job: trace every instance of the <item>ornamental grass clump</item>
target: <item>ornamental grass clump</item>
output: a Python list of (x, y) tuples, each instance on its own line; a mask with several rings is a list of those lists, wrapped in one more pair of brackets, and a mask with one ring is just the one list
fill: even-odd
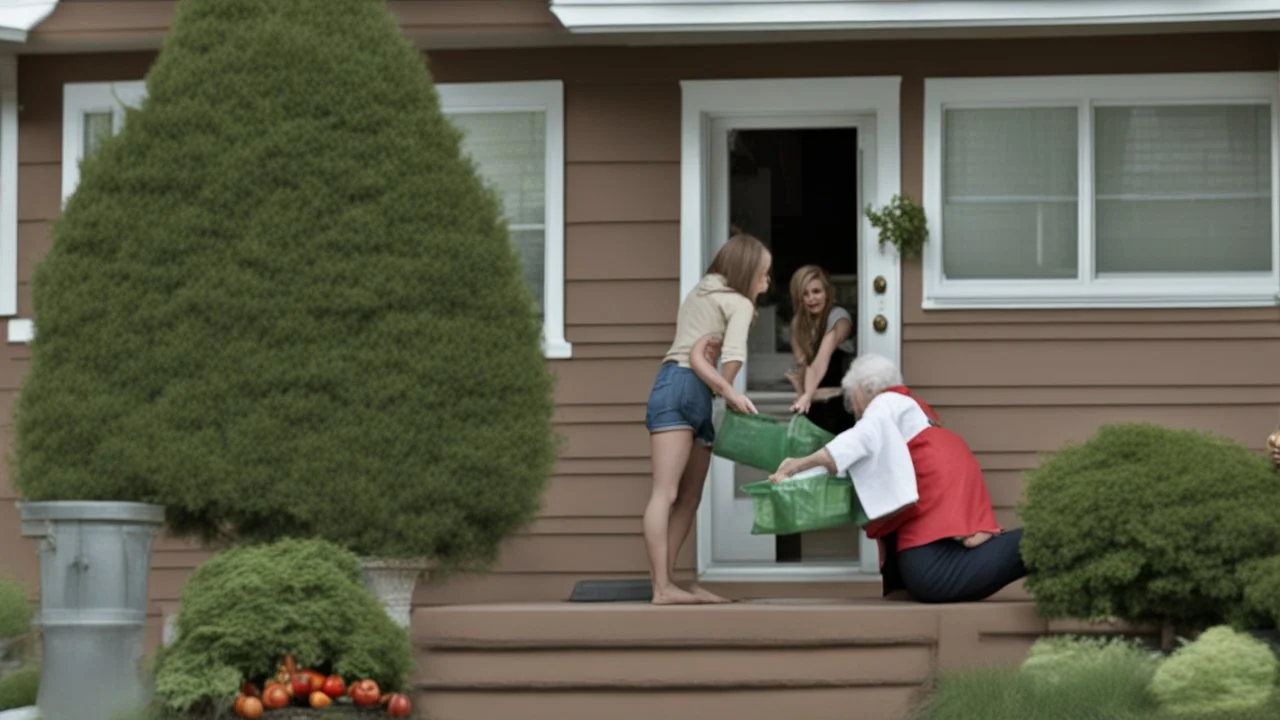
[(1172, 429), (1148, 424), (1105, 425), (1089, 441), (1060, 450), (1027, 475), (1026, 498), (1020, 510), (1025, 529), (1021, 552), (1031, 574), (1026, 583), (1041, 614), (1049, 618), (1118, 619), (1136, 623), (1163, 622), (1186, 627), (1207, 627), (1244, 614), (1244, 585), (1237, 568), (1251, 561), (1276, 555), (1280, 549), (1280, 486), (1265, 460), (1241, 445), (1207, 433)]
[(396, 625), (362, 583), (357, 556), (323, 540), (285, 540), (273, 544), (244, 546), (217, 554), (194, 571), (184, 587), (176, 622), (177, 640), (158, 653), (154, 688), (164, 708), (174, 712), (205, 712), (229, 706), (244, 680), (274, 676), (286, 654), (292, 654), (299, 666), (339, 674), (349, 680), (370, 678), (387, 692), (402, 690), (414, 663), (408, 632)]
[(1237, 713), (1256, 711), (1265, 707), (1274, 700), (1279, 662), (1266, 643), (1226, 626), (1217, 626), (1207, 630), (1193, 641), (1180, 648), (1160, 665), (1151, 683), (1151, 691), (1165, 713), (1175, 716), (1199, 716), (1231, 718)]
[(367, 0), (184, 0), (146, 83), (147, 97), (80, 167), (80, 183), (52, 228), (52, 247), (34, 275), (35, 340), (16, 415), (15, 483), (24, 500), (144, 501), (164, 505), (172, 532), (210, 539), (268, 542), (284, 537), (322, 537), (367, 556), (434, 559), (437, 572), (488, 567), (504, 539), (535, 517), (556, 456), (551, 375), (542, 352), (540, 311), (526, 285), (500, 202), (462, 151), (462, 134), (445, 116), (421, 54), (402, 34), (384, 3)]

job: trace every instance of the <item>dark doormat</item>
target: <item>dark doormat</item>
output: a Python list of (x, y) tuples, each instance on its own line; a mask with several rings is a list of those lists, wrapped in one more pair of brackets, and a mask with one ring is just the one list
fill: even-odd
[(569, 602), (648, 602), (652, 600), (652, 588), (651, 581), (647, 579), (622, 579), (618, 580), (584, 580), (575, 584)]

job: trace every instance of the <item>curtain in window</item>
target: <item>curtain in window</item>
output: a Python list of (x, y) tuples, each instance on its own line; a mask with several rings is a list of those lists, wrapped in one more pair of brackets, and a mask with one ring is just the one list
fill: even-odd
[(450, 114), (450, 120), (464, 132), (464, 149), (476, 162), (482, 176), (496, 191), (502, 201), (511, 232), (512, 239), (523, 260), (525, 282), (542, 309), (544, 294), (546, 197), (545, 192), (546, 141), (545, 112), (512, 112), (508, 113), (470, 113)]
[(1246, 105), (1191, 106), (1172, 105), (1141, 107), (1099, 107), (1094, 110), (1095, 125), (1096, 253), (1098, 273), (1265, 272), (1271, 269), (1271, 132), (1269, 107)]
[(1077, 110), (1073, 108), (957, 109), (944, 112), (943, 147), (943, 266), (946, 277), (956, 279), (1006, 279), (1073, 278), (1077, 275), (1078, 233), (1078, 159)]

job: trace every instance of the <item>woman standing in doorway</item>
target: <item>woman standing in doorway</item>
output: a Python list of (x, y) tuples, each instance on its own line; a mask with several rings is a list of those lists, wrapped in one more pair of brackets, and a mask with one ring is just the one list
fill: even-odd
[(768, 289), (772, 256), (760, 241), (751, 235), (739, 234), (731, 237), (718, 253), (700, 282), (683, 301), (678, 313), (675, 338), (658, 371), (646, 408), (646, 427), (650, 433), (653, 480), (651, 496), (644, 514), (643, 530), (651, 568), (654, 604), (688, 604), (728, 602), (696, 585), (687, 592), (673, 582), (674, 562), (692, 526), (708, 471), (715, 432), (712, 421), (713, 389), (693, 371), (690, 359), (701, 339), (719, 339), (722, 382), (715, 383), (731, 409), (754, 414), (755, 409), (747, 398), (733, 389), (732, 383), (746, 358), (748, 334), (756, 316), (756, 299)]
[(790, 412), (805, 414), (814, 424), (837, 435), (853, 426), (855, 418), (844, 406), (840, 389), (844, 368), (856, 353), (851, 337), (853, 330), (852, 317), (848, 311), (835, 304), (835, 288), (828, 274), (818, 265), (805, 265), (792, 275), (790, 290), (794, 313), (791, 325), (791, 344), (797, 367), (786, 375), (798, 394)]

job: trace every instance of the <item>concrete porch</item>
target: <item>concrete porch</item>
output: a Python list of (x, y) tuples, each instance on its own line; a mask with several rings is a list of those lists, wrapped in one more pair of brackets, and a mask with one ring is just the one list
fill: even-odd
[(936, 670), (992, 665), (1017, 665), (1035, 638), (1050, 632), (1117, 632), (1117, 627), (1048, 623), (1036, 616), (1032, 602), (1020, 600), (937, 606), (874, 599), (840, 600), (761, 599), (720, 606), (656, 607), (639, 603), (597, 604), (544, 603), (425, 607), (415, 610), (412, 629), (418, 656), (416, 683), (418, 702), (432, 720), (600, 720), (671, 720), (719, 718), (738, 720), (900, 720), (920, 688)]

